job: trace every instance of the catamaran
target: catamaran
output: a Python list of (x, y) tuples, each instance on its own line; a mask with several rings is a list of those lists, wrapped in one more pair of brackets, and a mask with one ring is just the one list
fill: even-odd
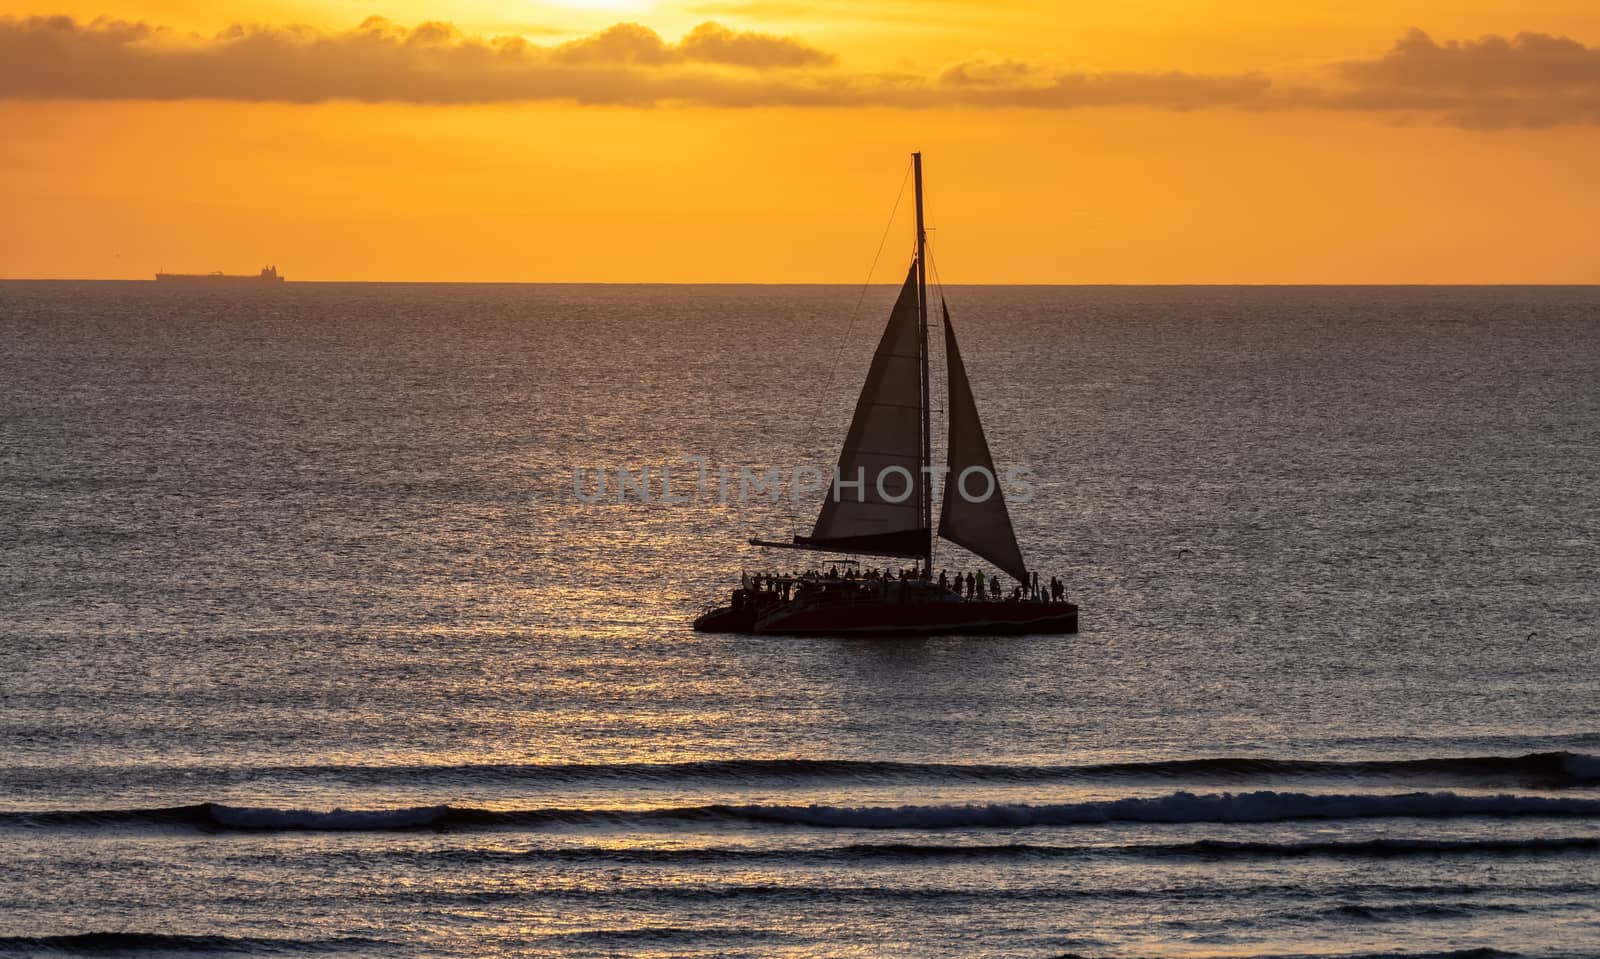
[(933, 461), (926, 237), (924, 224), (921, 153), (912, 154), (915, 201), (915, 254), (875, 353), (839, 457), (832, 484), (810, 535), (795, 535), (790, 542), (750, 539), (756, 546), (917, 560), (921, 567), (910, 575), (861, 577), (834, 574), (748, 579), (734, 591), (727, 606), (706, 609), (693, 624), (700, 631), (783, 635), (1076, 633), (1078, 606), (1051, 592), (1034, 589), (1018, 543), (946, 306), (941, 298), (948, 394), (947, 479), (937, 535), (988, 561), (1016, 581), (1010, 598), (991, 598), (933, 579)]

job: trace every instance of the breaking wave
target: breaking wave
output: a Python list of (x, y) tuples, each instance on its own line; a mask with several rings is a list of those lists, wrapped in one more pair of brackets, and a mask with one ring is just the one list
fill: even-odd
[(75, 934), (38, 936), (0, 936), (0, 955), (22, 954), (103, 955), (125, 953), (184, 954), (191, 953), (324, 954), (394, 945), (366, 938), (298, 939), (212, 935), (186, 935), (134, 932), (90, 932)]
[(867, 806), (727, 804), (629, 809), (544, 808), (499, 810), (443, 805), (372, 810), (321, 810), (233, 806), (211, 803), (152, 809), (0, 812), (0, 827), (186, 826), (210, 830), (276, 831), (293, 830), (356, 831), (529, 827), (720, 823), (864, 830), (1051, 827), (1122, 822), (1151, 823), (1233, 823), (1384, 818), (1527, 817), (1600, 817), (1600, 798), (1457, 794), (1452, 792), (1416, 792), (1400, 794), (1325, 794), (1267, 791), (1203, 794), (1180, 791), (1165, 796), (1054, 804), (1014, 804)]
[(127, 771), (134, 776), (161, 778), (176, 772), (205, 776), (256, 776), (286, 780), (331, 780), (369, 784), (523, 783), (534, 786), (558, 786), (582, 783), (639, 785), (693, 783), (884, 781), (1029, 783), (1034, 782), (1094, 782), (1178, 780), (1236, 782), (1315, 777), (1369, 781), (1376, 779), (1424, 779), (1453, 784), (1514, 783), (1544, 789), (1600, 784), (1600, 756), (1558, 751), (1520, 755), (1349, 761), (1219, 757), (1163, 761), (1064, 765), (930, 763), (807, 759), (731, 760), (667, 763), (480, 764), (367, 766), (357, 765), (320, 765), (182, 769), (151, 767)]
[(853, 843), (817, 848), (759, 847), (740, 846), (665, 848), (650, 846), (561, 846), (518, 850), (461, 848), (395, 850), (383, 854), (386, 858), (429, 861), (443, 859), (472, 863), (529, 861), (631, 865), (711, 865), (735, 863), (907, 863), (1009, 860), (1071, 860), (1101, 857), (1165, 860), (1304, 859), (1309, 858), (1391, 859), (1419, 857), (1501, 857), (1600, 854), (1600, 837), (1555, 837), (1509, 840), (1376, 839), (1372, 840), (1283, 842), (1204, 840), (1176, 843), (1058, 845), (1029, 843)]

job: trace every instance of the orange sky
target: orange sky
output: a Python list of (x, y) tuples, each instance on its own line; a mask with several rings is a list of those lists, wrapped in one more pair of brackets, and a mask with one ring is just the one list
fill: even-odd
[[(1600, 282), (1600, 196), (1592, 172), (1600, 137), (1600, 6), (1590, 2), (1354, 2), (1292, 5), (1221, 0), (787, 2), (783, 0), (420, 3), (415, 0), (243, 3), (223, 12), (199, 2), (0, 2), (0, 277), (146, 277), (157, 269), (250, 272), (271, 261), (292, 279), (861, 282), (865, 277), (912, 149), (925, 151), (934, 258), (946, 282)], [(876, 279), (888, 279), (910, 239), (902, 222)]]

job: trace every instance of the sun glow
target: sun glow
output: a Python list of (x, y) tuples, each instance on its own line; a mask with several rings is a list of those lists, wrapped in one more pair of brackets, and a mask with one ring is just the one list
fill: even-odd
[(627, 13), (646, 13), (652, 5), (650, 0), (545, 0), (543, 5), (574, 9)]
[[(1541, 0), (1537, 15), (1505, 0), (1351, 0), (1339, 17), (1248, 0), (1054, 5), (1043, 0), (768, 0), (459, 0), (446, 11), (426, 0), (246, 0), (226, 12), (188, 0), (0, 0), (0, 210), (0, 277), (148, 277), (164, 264), (251, 271), (272, 262), (294, 279), (859, 281), (910, 150), (924, 150), (932, 173), (928, 212), (949, 282), (1593, 282), (1600, 199), (1589, 170), (1600, 143), (1600, 77), (1572, 66), (1600, 57), (1600, 8), (1591, 0)], [(172, 150), (172, 138), (203, 127), (208, 135), (195, 149)]]

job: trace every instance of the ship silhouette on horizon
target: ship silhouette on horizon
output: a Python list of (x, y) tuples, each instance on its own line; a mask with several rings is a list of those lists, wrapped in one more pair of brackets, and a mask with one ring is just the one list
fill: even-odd
[(159, 272), (155, 273), (155, 280), (159, 283), (167, 283), (185, 285), (269, 285), (285, 282), (285, 278), (277, 272), (275, 265), (263, 267), (257, 275), (235, 275), (225, 274), (219, 271), (205, 274), (182, 274)]

